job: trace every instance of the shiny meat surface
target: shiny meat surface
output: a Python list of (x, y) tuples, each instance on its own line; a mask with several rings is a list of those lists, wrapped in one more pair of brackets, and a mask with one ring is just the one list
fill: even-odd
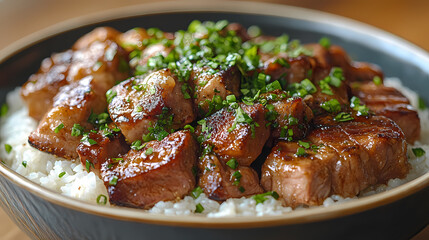
[(94, 42), (85, 48), (82, 48), (75, 51), (69, 50), (62, 53), (55, 54), (43, 61), (38, 73), (32, 75), (24, 85), (21, 90), (21, 94), (29, 109), (29, 115), (39, 121), (47, 111), (52, 108), (53, 99), (57, 94), (60, 88), (64, 86), (78, 81), (87, 76), (92, 76), (97, 79), (104, 78), (108, 81), (114, 82), (123, 80), (128, 77), (128, 67), (123, 67), (123, 63), (127, 61), (127, 56), (124, 50), (114, 42), (108, 40), (104, 42)]
[(114, 161), (111, 159), (103, 164), (101, 171), (101, 175), (108, 190), (111, 203), (118, 205), (143, 208), (148, 208), (160, 201), (166, 201), (179, 199), (188, 194), (195, 186), (196, 178), (193, 173), (193, 169), (196, 165), (197, 157), (198, 145), (192, 136), (188, 131), (179, 131), (169, 135), (161, 141), (153, 141), (149, 142), (140, 150), (131, 150), (122, 157), (124, 161)]
[(194, 67), (193, 71), (191, 75), (191, 88), (194, 89), (194, 104), (198, 107), (198, 111), (201, 116), (205, 116), (206, 114), (210, 114), (218, 110), (214, 108), (212, 101), (216, 101), (215, 96), (220, 96), (219, 101), (225, 100), (226, 96), (233, 94), (238, 98), (240, 95), (240, 91), (239, 93), (241, 74), (237, 68), (230, 68), (226, 70), (214, 70), (208, 67), (202, 68)]
[(379, 67), (373, 64), (363, 62), (359, 62), (351, 61), (350, 57), (347, 54), (344, 49), (339, 46), (334, 45), (329, 48), (329, 52), (332, 60), (332, 65), (340, 67), (345, 71), (346, 79), (351, 82), (363, 82), (372, 81), (375, 76), (377, 76), (383, 79), (383, 73)]
[(191, 99), (185, 99), (182, 90), (182, 83), (167, 69), (163, 69), (152, 73), (145, 77), (139, 76), (131, 78), (119, 84), (112, 89), (114, 96), (108, 106), (108, 110), (111, 118), (121, 130), (129, 143), (141, 139), (143, 135), (150, 133), (149, 128), (154, 127), (159, 119), (169, 123), (165, 123), (166, 131), (177, 129), (186, 125), (194, 120), (195, 116)]
[(274, 138), (289, 139), (301, 139), (305, 137), (310, 130), (313, 117), (312, 109), (309, 108), (302, 98), (297, 97), (293, 98), (289, 98), (283, 93), (285, 97), (282, 97), (282, 91), (276, 91), (271, 93), (264, 94), (260, 97), (267, 100), (268, 105), (266, 107), (266, 119), (271, 122), (272, 130), (271, 136)]
[(88, 172), (91, 171), (100, 176), (101, 165), (109, 159), (119, 159), (121, 155), (126, 153), (130, 150), (130, 146), (126, 142), (124, 136), (120, 132), (113, 130), (116, 128), (112, 128), (107, 128), (103, 130), (99, 130), (98, 132), (92, 132), (88, 133), (87, 138), (83, 138), (86, 140), (80, 142), (76, 149), (80, 160), (83, 166), (85, 166)]
[(60, 91), (54, 101), (54, 106), (44, 117), (40, 122), (36, 130), (30, 134), (28, 141), (34, 147), (42, 151), (48, 152), (68, 159), (74, 159), (78, 157), (76, 149), (80, 142), (81, 137), (77, 136), (72, 136), (71, 132), (74, 124), (79, 124), (88, 131), (94, 128), (88, 121), (91, 113), (102, 113), (106, 107), (105, 96), (106, 87), (101, 86), (97, 86), (96, 82), (90, 75), (76, 83), (64, 86)]
[(337, 123), (328, 117), (316, 122), (318, 127), (304, 141), (310, 145), (293, 142), (281, 142), (276, 146), (268, 157), (262, 169), (261, 183), (265, 190), (272, 190), (277, 191), (287, 204), (292, 206), (305, 205), (320, 205), (326, 197), (335, 194), (345, 197), (353, 197), (369, 186), (376, 184), (383, 184), (393, 178), (403, 178), (409, 170), (406, 154), (406, 144), (404, 136), (399, 127), (390, 119), (380, 116), (376, 116), (368, 118), (355, 116), (355, 121)]
[(381, 85), (377, 85), (372, 82), (367, 82), (369, 83), (357, 84), (352, 87), (352, 93), (367, 105), (369, 109), (373, 111), (378, 115), (385, 116), (393, 120), (403, 131), (408, 142), (413, 143), (420, 138), (420, 120), (416, 109), (410, 105), (409, 100), (402, 94), (394, 88)]
[(121, 33), (115, 29), (110, 27), (100, 27), (96, 28), (92, 31), (86, 34), (77, 40), (74, 44), (72, 48), (73, 50), (77, 50), (86, 48), (93, 44), (95, 42), (102, 42), (111, 41), (116, 42), (117, 38), (119, 37)]
[(206, 154), (200, 158), (198, 163), (199, 173), (199, 180), (198, 184), (204, 191), (208, 197), (214, 200), (223, 201), (229, 198), (239, 198), (244, 196), (248, 196), (264, 192), (259, 183), (259, 179), (257, 173), (251, 167), (243, 166), (237, 166), (233, 169), (232, 167), (226, 165), (224, 161), (218, 159), (215, 154)]
[(204, 135), (208, 138), (202, 144), (206, 146), (212, 146), (213, 150), (223, 161), (227, 161), (231, 158), (235, 158), (241, 166), (249, 166), (258, 156), (262, 151), (262, 149), (270, 134), (270, 129), (266, 127), (265, 112), (263, 107), (261, 104), (247, 105), (241, 103), (239, 108), (239, 118), (242, 119), (244, 114), (251, 118), (252, 123), (237, 123), (236, 111), (228, 108), (224, 108), (205, 119), (207, 131), (202, 130), (201, 126), (196, 130)]

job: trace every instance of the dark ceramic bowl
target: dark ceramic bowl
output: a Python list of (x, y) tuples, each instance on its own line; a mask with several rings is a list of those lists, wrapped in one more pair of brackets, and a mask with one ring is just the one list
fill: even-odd
[[(281, 216), (259, 217), (242, 217), (213, 219), (195, 216), (167, 216), (150, 214), (141, 210), (99, 206), (63, 196), (37, 185), (14, 172), (4, 165), (0, 165), (0, 202), (2, 207), (17, 224), (31, 237), (37, 239), (240, 239), (271, 239), (275, 238), (300, 239), (408, 239), (429, 224), (429, 174), (389, 191), (357, 200), (325, 208), (317, 208), (289, 213)], [(407, 86), (415, 90), (429, 103), (429, 97), (426, 92), (429, 87), (429, 55), (421, 49), (397, 37), (372, 27), (333, 15), (292, 7), (254, 3), (215, 2), (202, 4), (194, 3), (167, 3), (136, 6), (84, 17), (56, 25), (49, 29), (35, 34), (14, 44), (0, 53), (0, 101), (4, 102), (5, 94), (22, 83), (39, 68), (41, 60), (54, 52), (62, 51), (70, 47), (75, 40), (95, 27), (107, 25), (124, 31), (134, 27), (157, 27), (167, 31), (183, 30), (192, 19), (209, 20), (226, 19), (233, 22), (239, 22), (246, 26), (258, 25), (268, 34), (278, 35), (285, 33), (295, 39), (301, 39), (304, 43), (317, 41), (323, 36), (329, 37), (333, 43), (343, 46), (355, 60), (375, 63), (381, 66), (387, 76), (393, 76), (401, 78)]]

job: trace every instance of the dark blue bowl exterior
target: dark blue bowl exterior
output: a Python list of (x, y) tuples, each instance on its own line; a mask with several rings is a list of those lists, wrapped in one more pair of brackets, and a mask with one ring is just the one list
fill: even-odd
[[(45, 200), (18, 186), (4, 176), (0, 174), (0, 204), (13, 220), (32, 238), (39, 239), (170, 239), (266, 239), (282, 237), (288, 239), (407, 239), (429, 224), (429, 188), (390, 204), (356, 214), (317, 222), (270, 227), (245, 229), (216, 229), (167, 226), (119, 220), (77, 211)], [(429, 62), (417, 56), (407, 54), (404, 50), (387, 42), (383, 42), (368, 34), (356, 32), (352, 29), (334, 28), (326, 24), (288, 18), (262, 15), (200, 12), (201, 13), (176, 13), (148, 15), (114, 20), (86, 26), (53, 36), (23, 50), (0, 63), (0, 102), (4, 102), (6, 93), (25, 82), (30, 74), (36, 72), (42, 59), (54, 52), (62, 51), (68, 48), (81, 36), (98, 26), (108, 25), (124, 31), (137, 26), (146, 28), (157, 27), (168, 32), (185, 28), (193, 19), (208, 20), (226, 19), (232, 22), (239, 22), (246, 26), (259, 25), (266, 34), (278, 35), (286, 33), (293, 39), (300, 39), (303, 43), (316, 42), (323, 36), (331, 38), (332, 43), (343, 46), (355, 60), (377, 63), (384, 71), (386, 76), (395, 76), (401, 78), (407, 86), (415, 90), (429, 103), (429, 96), (425, 93), (429, 86)]]

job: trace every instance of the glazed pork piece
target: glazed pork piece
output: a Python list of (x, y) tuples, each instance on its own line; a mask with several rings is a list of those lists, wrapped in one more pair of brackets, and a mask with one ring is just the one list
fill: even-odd
[(167, 134), (172, 129), (178, 129), (193, 121), (196, 117), (194, 113), (192, 99), (185, 99), (182, 90), (183, 83), (178, 80), (176, 76), (168, 69), (164, 69), (151, 73), (146, 76), (137, 76), (129, 79), (117, 85), (109, 91), (112, 97), (108, 106), (109, 115), (118, 127), (119, 127), (129, 143), (142, 139), (143, 135), (150, 134), (150, 128), (155, 128), (157, 124), (161, 124)]
[(199, 115), (204, 117), (213, 113), (218, 110), (214, 104), (219, 103), (226, 99), (226, 96), (233, 94), (237, 99), (240, 95), (239, 89), (240, 85), (241, 75), (239, 71), (236, 67), (232, 67), (225, 70), (215, 70), (208, 67), (203, 67), (201, 68), (194, 66), (190, 79), (190, 85), (194, 92), (193, 99), (195, 106), (197, 106)]
[(301, 205), (320, 205), (329, 196), (335, 194), (344, 197), (351, 197), (355, 196), (364, 189), (375, 184), (383, 184), (393, 178), (402, 178), (408, 173), (409, 167), (406, 155), (406, 144), (404, 136), (399, 127), (391, 120), (383, 116), (363, 117), (355, 117), (354, 121), (338, 123), (333, 121), (331, 116), (316, 118), (316, 128), (303, 142), (280, 142), (273, 149), (262, 168), (262, 174), (261, 183), (265, 190), (278, 192), (287, 205), (295, 207)]
[(83, 166), (85, 166), (88, 172), (91, 171), (95, 173), (99, 176), (102, 164), (110, 159), (116, 159), (130, 150), (130, 146), (126, 142), (124, 137), (117, 128), (113, 126), (109, 127), (107, 126), (97, 132), (90, 132), (85, 135), (77, 147), (76, 151)]
[(105, 93), (114, 83), (108, 84), (102, 80), (98, 81), (91, 76), (88, 76), (75, 83), (62, 87), (54, 99), (53, 108), (43, 117), (35, 131), (31, 133), (28, 139), (29, 143), (34, 147), (42, 151), (48, 152), (67, 159), (74, 159), (78, 157), (76, 149), (81, 140), (81, 136), (73, 136), (72, 131), (74, 125), (78, 124), (87, 131), (95, 128), (88, 120), (92, 112), (98, 114), (103, 112), (107, 106), (106, 101)]
[(90, 45), (78, 44), (79, 48), (75, 50), (69, 50), (62, 53), (53, 54), (50, 58), (46, 58), (42, 63), (38, 73), (32, 75), (24, 85), (21, 90), (21, 94), (29, 109), (29, 115), (37, 120), (42, 119), (43, 115), (52, 108), (53, 103), (53, 99), (57, 94), (60, 88), (64, 86), (78, 81), (86, 76), (92, 76), (96, 79), (105, 79), (106, 82), (115, 82), (123, 80), (128, 77), (128, 69), (123, 63), (127, 61), (128, 57), (123, 49), (115, 42), (108, 39), (102, 42), (96, 41), (89, 43), (86, 36), (92, 36), (92, 32), (81, 38), (83, 39), (85, 43)]
[(417, 112), (415, 108), (411, 106), (409, 100), (395, 88), (389, 87), (381, 84), (376, 84), (372, 81), (366, 83), (352, 85), (352, 93), (359, 98), (362, 102), (366, 104), (370, 110), (374, 111), (378, 115), (385, 116), (393, 120), (403, 131), (408, 142), (413, 143), (420, 138), (420, 120)]
[(266, 127), (265, 110), (261, 104), (247, 105), (240, 102), (238, 109), (224, 108), (203, 120), (202, 126), (198, 126), (197, 133), (202, 135), (205, 139), (202, 144), (204, 148), (209, 148), (221, 158), (225, 162), (232, 158), (236, 159), (241, 166), (249, 166), (259, 155), (262, 151), (262, 149), (270, 134), (270, 129)]
[(215, 154), (207, 154), (200, 157), (198, 162), (199, 174), (199, 180), (198, 184), (210, 199), (222, 201), (232, 198), (239, 198), (245, 196), (249, 196), (262, 193), (263, 190), (259, 183), (259, 178), (255, 170), (247, 166), (240, 166), (236, 160), (232, 158), (226, 163), (218, 158)]
[(296, 97), (291, 98), (283, 91), (276, 90), (272, 92), (263, 94), (261, 95), (261, 99), (267, 100), (266, 111), (266, 119), (271, 122), (272, 131), (271, 136), (276, 139), (280, 138), (283, 139), (301, 139), (305, 137), (310, 130), (313, 117), (313, 113), (311, 108), (307, 106), (307, 105), (302, 98)]
[(121, 160), (115, 159), (110, 159), (102, 165), (101, 174), (103, 180), (108, 190), (110, 202), (118, 205), (148, 209), (156, 203), (160, 201), (167, 201), (180, 199), (186, 195), (195, 187), (196, 177), (193, 172), (193, 168), (196, 167), (196, 163), (198, 154), (198, 145), (189, 131), (179, 131), (169, 135), (161, 141), (152, 141), (145, 144), (141, 149), (135, 150), (130, 150), (127, 154), (123, 155)]

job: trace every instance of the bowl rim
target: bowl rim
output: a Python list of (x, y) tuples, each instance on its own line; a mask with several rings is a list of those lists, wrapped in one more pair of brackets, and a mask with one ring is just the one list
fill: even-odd
[[(119, 220), (162, 225), (189, 227), (220, 228), (242, 228), (263, 227), (315, 222), (349, 215), (365, 211), (388, 204), (410, 195), (429, 186), (429, 173), (388, 191), (327, 207), (318, 207), (295, 211), (275, 216), (251, 217), (232, 217), (210, 218), (202, 216), (176, 216), (148, 213), (138, 209), (131, 209), (112, 206), (108, 207), (86, 202), (70, 197), (62, 195), (39, 185), (12, 170), (4, 164), (0, 164), (0, 173), (14, 184), (49, 202), (60, 206), (78, 211)], [(422, 64), (429, 63), (429, 54), (424, 50), (409, 42), (387, 32), (360, 22), (332, 14), (298, 7), (268, 3), (223, 1), (221, 5), (215, 2), (180, 1), (172, 2), (147, 3), (127, 6), (121, 8), (102, 11), (78, 17), (58, 23), (29, 35), (9, 45), (0, 51), (0, 64), (19, 52), (46, 39), (70, 30), (91, 24), (112, 20), (138, 16), (167, 13), (206, 12), (222, 12), (227, 13), (264, 15), (290, 18), (328, 25), (335, 27), (351, 29), (359, 33), (376, 36), (380, 41), (387, 42), (405, 49), (410, 53), (424, 60)], [(418, 61), (413, 64), (423, 66)]]

